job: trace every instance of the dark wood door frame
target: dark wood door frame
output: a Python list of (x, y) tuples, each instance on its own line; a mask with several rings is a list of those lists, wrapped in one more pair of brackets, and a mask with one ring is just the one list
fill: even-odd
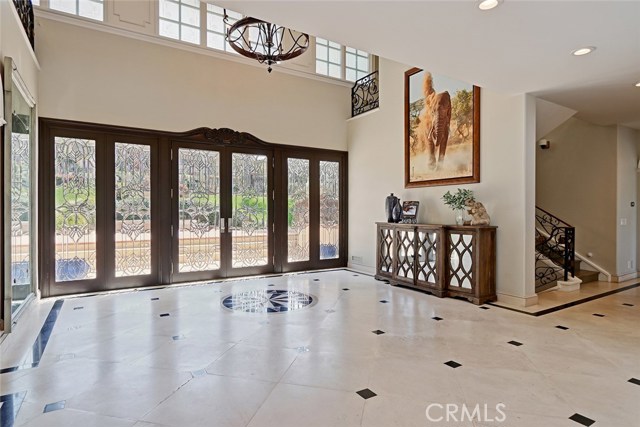
[[(186, 132), (169, 132), (45, 118), (39, 118), (39, 163), (41, 171), (38, 184), (39, 200), (39, 237), (43, 243), (38, 261), (40, 266), (39, 286), (44, 297), (112, 289), (175, 283), (186, 281), (216, 279), (223, 275), (185, 276), (173, 274), (171, 268), (177, 241), (170, 236), (171, 225), (176, 225), (176, 202), (168, 207), (166, 201), (171, 199), (172, 189), (176, 189), (177, 160), (171, 160), (175, 145), (229, 152), (265, 153), (272, 168), (269, 178), (268, 188), (273, 200), (269, 208), (269, 219), (272, 235), (269, 246), (269, 268), (237, 270), (230, 275), (248, 275), (343, 267), (347, 265), (348, 199), (347, 152), (270, 143), (249, 134), (228, 129), (199, 128)], [(152, 217), (156, 223), (152, 226), (153, 258), (156, 268), (143, 280), (114, 280), (105, 275), (105, 271), (112, 268), (101, 259), (99, 278), (89, 281), (64, 282), (64, 288), (55, 283), (55, 223), (53, 215), (54, 200), (53, 195), (53, 144), (54, 136), (67, 136), (96, 140), (96, 155), (101, 158), (96, 185), (110, 197), (114, 191), (107, 188), (112, 177), (113, 166), (108, 163), (113, 161), (113, 153), (108, 153), (109, 142), (135, 142), (152, 144), (152, 163), (155, 167), (152, 179)], [(310, 260), (299, 263), (287, 263), (287, 195), (285, 189), (287, 184), (286, 159), (292, 157), (310, 159), (310, 207), (311, 211)], [(340, 174), (339, 233), (339, 255), (337, 259), (319, 260), (319, 161), (338, 161)], [(103, 202), (96, 207), (99, 225), (103, 230), (113, 214), (112, 208)], [(100, 252), (102, 257), (112, 256), (109, 248), (101, 247)]]

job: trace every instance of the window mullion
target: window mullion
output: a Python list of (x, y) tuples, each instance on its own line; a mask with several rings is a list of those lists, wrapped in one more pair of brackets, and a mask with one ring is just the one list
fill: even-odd
[(341, 78), (342, 80), (346, 80), (346, 46), (342, 44), (341, 49)]
[(207, 24), (207, 10), (206, 3), (199, 3), (200, 19), (200, 46), (204, 47), (208, 47), (208, 42), (207, 44), (208, 36), (207, 38), (208, 32), (207, 34), (208, 29)]

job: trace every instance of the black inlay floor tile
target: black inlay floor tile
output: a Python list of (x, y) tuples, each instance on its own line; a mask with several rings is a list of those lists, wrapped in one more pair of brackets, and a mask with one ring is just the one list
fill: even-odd
[(600, 317), (605, 317), (605, 315), (597, 313), (594, 313), (593, 316)]
[(155, 298), (151, 298), (151, 301), (156, 301), (160, 299), (157, 297), (153, 297)]
[(436, 316), (431, 318), (434, 320), (439, 321), (443, 320), (443, 318)]
[(523, 344), (517, 341), (512, 340), (507, 343), (515, 346), (522, 346)]
[(159, 315), (161, 316), (159, 317), (167, 317), (171, 315), (168, 313), (163, 313)]
[(589, 426), (594, 425), (595, 421), (577, 413), (568, 418), (571, 420), (575, 422), (585, 426)]
[(313, 279), (313, 281), (319, 281), (319, 279)]
[(389, 302), (388, 300), (382, 300), (378, 301), (381, 303), (385, 303), (385, 304)]
[(267, 286), (272, 287), (276, 286), (274, 285), (276, 284), (270, 284)]
[(343, 291), (348, 291), (351, 289), (347, 288), (342, 288)]
[(21, 364), (17, 366), (0, 369), (0, 374), (17, 371), (18, 370), (34, 368), (38, 367), (47, 345), (56, 322), (61, 310), (64, 301), (63, 299), (55, 301), (34, 343)]
[(173, 336), (172, 338), (174, 341), (183, 340), (185, 339), (185, 336), (183, 335), (175, 335), (177, 336)]
[(635, 305), (633, 304), (627, 303), (623, 303), (622, 305), (630, 307), (632, 307)]
[(484, 310), (488, 310), (490, 308), (485, 306), (480, 306), (479, 308)]
[(559, 325), (558, 325), (554, 327), (562, 330), (568, 330), (569, 328), (565, 326)]
[(74, 307), (73, 310), (80, 310), (85, 308), (82, 306), (77, 306), (79, 307)]
[(384, 331), (377, 329), (379, 330), (375, 330), (371, 332), (375, 334), (377, 335), (380, 335), (385, 333)]
[(462, 365), (452, 360), (445, 363), (444, 364), (454, 369), (459, 367), (462, 366)]
[(0, 396), (0, 427), (13, 427), (15, 420), (27, 393), (26, 391), (10, 394)]
[(360, 275), (354, 274), (353, 277), (357, 277)]
[(16, 366), (0, 369), (0, 374), (8, 373), (13, 372), (20, 370), (27, 369), (35, 368), (39, 366), (39, 362), (34, 362), (36, 363), (26, 363), (22, 365), (18, 366)]
[(371, 390), (367, 388), (356, 392), (359, 395), (365, 400), (376, 396), (378, 395)]
[(633, 384), (638, 385), (640, 386), (640, 380), (635, 378), (632, 378), (627, 381)]
[(66, 400), (64, 400), (56, 402), (45, 405), (43, 412), (44, 413), (52, 412), (58, 410), (64, 409)]

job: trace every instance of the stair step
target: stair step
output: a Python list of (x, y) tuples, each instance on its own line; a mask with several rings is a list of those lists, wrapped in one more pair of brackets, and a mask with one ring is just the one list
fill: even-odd
[(586, 270), (577, 270), (575, 274), (575, 276), (581, 279), (583, 284), (591, 282), (598, 281), (599, 272)]
[(574, 264), (574, 271), (580, 271), (581, 269), (581, 264), (582, 260), (578, 259), (574, 259), (573, 266)]

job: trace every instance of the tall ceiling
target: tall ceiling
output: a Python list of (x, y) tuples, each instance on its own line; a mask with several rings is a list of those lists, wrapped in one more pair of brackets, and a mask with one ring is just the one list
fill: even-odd
[[(410, 1), (381, 1), (371, 0), (331, 1), (209, 0), (214, 3), (242, 13), (365, 50), (385, 58), (423, 68), (503, 93), (529, 93), (578, 111), (578, 117), (600, 125), (623, 124), (640, 129), (640, 89), (634, 86), (640, 79), (640, 0), (621, 1), (611, 0), (591, 1), (505, 0), (492, 11), (481, 11), (474, 0)], [(597, 47), (593, 53), (580, 57), (571, 55), (572, 50), (586, 46)]]

